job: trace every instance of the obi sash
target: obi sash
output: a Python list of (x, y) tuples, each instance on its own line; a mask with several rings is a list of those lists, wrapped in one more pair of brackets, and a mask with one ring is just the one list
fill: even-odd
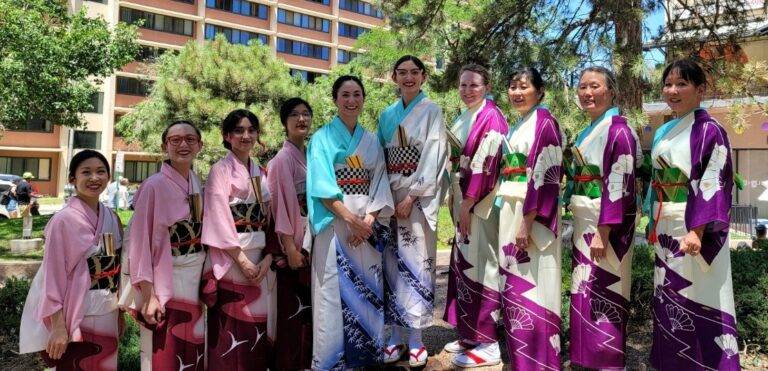
[(298, 193), (297, 196), (300, 209), (300, 213), (302, 217), (307, 217), (308, 213), (307, 198), (305, 191), (304, 193)]
[(405, 147), (397, 147), (385, 148), (385, 155), (387, 166), (387, 170), (388, 174), (398, 173), (406, 176), (410, 176), (417, 169), (421, 154), (417, 147), (413, 146), (409, 146)]
[(170, 233), (170, 239), (172, 251), (172, 256), (177, 257), (199, 252), (204, 250), (204, 246), (201, 242), (202, 226), (202, 222), (194, 222), (187, 220), (181, 220), (169, 227)]
[(335, 170), (335, 175), (337, 180), (337, 184), (345, 195), (368, 195), (370, 188), (370, 173), (369, 169), (359, 168), (342, 167)]
[(504, 181), (523, 182), (527, 182), (527, 175), (526, 170), (527, 156), (521, 153), (510, 153), (503, 156), (501, 170), (501, 179)]
[(655, 169), (653, 175), (652, 186), (657, 195), (656, 201), (663, 202), (687, 202), (688, 194), (688, 177), (678, 168), (666, 168), (664, 169)]
[(116, 292), (120, 284), (119, 280), (121, 264), (121, 249), (118, 249), (114, 255), (102, 255), (98, 253), (88, 257), (87, 261), (91, 282), (90, 290), (108, 289), (111, 292)]
[(602, 177), (600, 174), (600, 169), (595, 165), (575, 165), (573, 178), (574, 182), (574, 189), (573, 194), (588, 197), (591, 199), (596, 199), (601, 197), (602, 193)]
[(267, 216), (261, 204), (257, 202), (253, 203), (238, 203), (229, 206), (233, 217), (235, 226), (238, 233), (249, 233), (263, 231), (267, 223)]

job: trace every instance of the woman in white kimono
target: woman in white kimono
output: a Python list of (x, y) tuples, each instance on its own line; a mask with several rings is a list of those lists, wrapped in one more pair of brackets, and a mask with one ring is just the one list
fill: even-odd
[(357, 121), (364, 105), (365, 93), (362, 83), (357, 77), (346, 75), (338, 78), (333, 86), (332, 94), (339, 114), (313, 135), (308, 148), (307, 199), (310, 222), (315, 238), (312, 255), (313, 357), (312, 368), (316, 370), (344, 369), (373, 365), (382, 361), (383, 342), (384, 306), (382, 254), (390, 239), (390, 229), (377, 221), (386, 223), (393, 214), (393, 203), (388, 181), (383, 151), (375, 136), (364, 129)]
[(652, 152), (653, 180), (648, 204), (653, 222), (649, 239), (654, 245), (656, 254), (654, 279), (655, 291), (653, 302), (654, 334), (650, 360), (654, 368), (661, 370), (740, 370), (730, 262), (729, 233), (731, 198), (734, 183), (730, 144), (725, 129), (700, 106), (707, 82), (706, 76), (700, 66), (689, 60), (679, 60), (669, 65), (662, 74), (664, 100), (678, 117), (658, 128), (654, 136)]
[(428, 354), (422, 340), (421, 331), (433, 324), (434, 282), (438, 212), (447, 184), (447, 141), (441, 108), (426, 97), (421, 87), (427, 77), (425, 65), (416, 57), (407, 55), (400, 58), (394, 65), (392, 79), (397, 83), (401, 97), (380, 115), (378, 137), (384, 148), (388, 175), (396, 207), (391, 226), (396, 235), (396, 243), (389, 246), (384, 252), (385, 280), (385, 321), (393, 329), (384, 356), (385, 363), (396, 362), (404, 352), (403, 337), (408, 332), (409, 363), (411, 368), (426, 365)]
[(559, 195), (562, 170), (562, 135), (557, 121), (541, 103), (544, 96), (544, 82), (535, 68), (525, 68), (513, 72), (510, 78), (508, 92), (510, 102), (522, 117), (508, 134), (502, 164), (498, 203), (500, 207), (499, 246), (502, 304), (508, 354), (515, 370), (559, 370), (561, 289), (561, 247), (559, 235), (560, 208)]

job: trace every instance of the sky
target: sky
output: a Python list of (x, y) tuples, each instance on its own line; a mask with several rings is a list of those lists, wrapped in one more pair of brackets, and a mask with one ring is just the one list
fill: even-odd
[[(646, 30), (643, 31), (643, 41), (648, 42), (653, 37), (657, 36), (659, 27), (663, 26), (665, 23), (665, 13), (663, 9), (659, 9), (656, 11), (645, 16), (644, 23)], [(658, 48), (644, 53), (644, 58), (647, 66), (652, 67), (659, 63), (664, 63), (664, 55)]]

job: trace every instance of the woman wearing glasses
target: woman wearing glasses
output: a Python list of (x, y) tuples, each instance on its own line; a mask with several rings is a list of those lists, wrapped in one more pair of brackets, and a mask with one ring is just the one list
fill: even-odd
[(162, 149), (168, 158), (162, 164), (159, 172), (146, 179), (142, 184), (134, 198), (134, 213), (130, 223), (127, 245), (128, 261), (124, 268), (124, 291), (121, 297), (121, 305), (129, 310), (141, 325), (142, 369), (179, 369), (190, 365), (195, 368), (203, 365), (204, 345), (204, 322), (201, 303), (198, 295), (202, 269), (206, 254), (200, 241), (202, 222), (200, 215), (202, 204), (200, 180), (192, 169), (194, 159), (201, 149), (202, 144), (199, 130), (190, 121), (176, 121), (169, 125), (162, 134)]
[(204, 269), (202, 290), (203, 300), (208, 306), (207, 360), (209, 369), (232, 370), (245, 369), (266, 370), (271, 360), (271, 345), (274, 339), (275, 312), (272, 291), (275, 278), (270, 268), (273, 252), (279, 251), (269, 215), (269, 194), (265, 170), (249, 157), (256, 143), (263, 147), (259, 139), (260, 131), (258, 118), (250, 111), (239, 109), (229, 113), (222, 123), (223, 144), (229, 151), (226, 156), (213, 165), (206, 183), (202, 243), (209, 247), (209, 255)]

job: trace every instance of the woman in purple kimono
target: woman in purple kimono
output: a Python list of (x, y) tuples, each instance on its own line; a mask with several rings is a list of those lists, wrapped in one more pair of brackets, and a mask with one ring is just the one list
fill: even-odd
[(490, 91), (489, 72), (481, 66), (472, 64), (462, 67), (460, 73), (459, 94), (466, 107), (447, 132), (452, 149), (454, 164), (451, 174), (451, 194), (452, 216), (457, 225), (457, 232), (451, 258), (446, 308), (444, 320), (456, 328), (460, 340), (445, 345), (444, 350), (457, 354), (452, 362), (460, 367), (474, 367), (498, 364), (501, 360), (496, 331), (496, 323), (499, 318), (501, 306), (498, 253), (499, 209), (494, 207), (502, 146), (509, 128), (506, 119), (494, 102), (484, 97)]
[(502, 305), (507, 348), (513, 368), (517, 370), (558, 370), (560, 366), (561, 253), (561, 241), (559, 237), (560, 206), (559, 195), (562, 170), (562, 135), (557, 121), (541, 103), (544, 96), (544, 83), (538, 71), (532, 67), (513, 71), (509, 82), (508, 93), (510, 102), (521, 116), (508, 135), (504, 152), (497, 203), (500, 207), (499, 244), (499, 262), (501, 275)]
[(578, 88), (578, 95), (581, 106), (592, 119), (591, 124), (579, 134), (573, 147), (574, 190), (570, 205), (573, 216), (573, 264), (570, 317), (570, 355), (572, 363), (584, 367), (602, 369), (622, 369), (625, 364), (625, 340), (630, 290), (632, 246), (636, 216), (635, 173), (642, 155), (635, 132), (628, 125), (626, 120), (612, 104), (616, 94), (613, 74), (603, 67), (591, 67), (582, 72)]
[(653, 181), (648, 204), (653, 220), (650, 239), (656, 251), (654, 280), (655, 290), (653, 305), (654, 335), (650, 360), (654, 368), (661, 370), (739, 370), (736, 321), (732, 286), (729, 241), (729, 216), (733, 184), (733, 173), (730, 144), (725, 130), (700, 106), (707, 79), (701, 67), (689, 60), (679, 60), (669, 65), (663, 72), (663, 98), (678, 118), (664, 124), (655, 133), (652, 147)]

